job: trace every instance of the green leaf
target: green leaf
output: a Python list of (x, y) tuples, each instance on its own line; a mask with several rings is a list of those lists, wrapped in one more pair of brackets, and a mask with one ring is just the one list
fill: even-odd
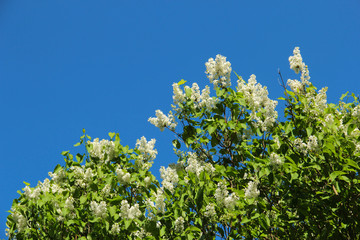
[(63, 151), (62, 150), (61, 155), (65, 156), (70, 152), (68, 151)]
[(183, 79), (182, 79), (177, 83), (179, 86), (185, 84), (187, 81)]
[(80, 204), (84, 204), (87, 200), (87, 195), (82, 195), (80, 198)]
[(180, 149), (181, 145), (178, 139), (176, 139), (172, 141), (174, 147), (178, 149)]
[(251, 221), (251, 219), (249, 219), (246, 217), (244, 217), (241, 222), (241, 224), (244, 224)]
[(109, 132), (108, 134), (111, 139), (113, 139), (115, 135), (115, 132)]
[(347, 90), (347, 92), (341, 95), (340, 99), (341, 101), (347, 96), (349, 92)]
[(160, 230), (160, 237), (164, 236), (166, 231), (166, 227), (164, 225)]
[(27, 186), (28, 186), (30, 185), (31, 184), (24, 181), (22, 182)]
[(131, 220), (125, 219), (127, 220), (124, 220), (125, 229), (128, 229), (130, 225), (132, 222), (132, 220)]
[(339, 171), (335, 171), (331, 173), (329, 178), (330, 178), (331, 181), (333, 181), (339, 176), (346, 174), (345, 172)]

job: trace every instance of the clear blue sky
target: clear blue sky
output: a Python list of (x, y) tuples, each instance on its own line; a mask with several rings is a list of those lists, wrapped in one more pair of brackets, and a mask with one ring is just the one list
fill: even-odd
[(105, 1), (80, 0), (76, 1), (56, 0), (46, 1), (0, 0), (0, 104), (1, 108), (0, 129), (1, 140), (0, 145), (1, 158), (0, 177), (0, 238), (4, 237), (5, 221), (13, 199), (18, 197), (16, 191), (24, 187), (23, 180), (36, 186), (38, 180), (44, 180), (57, 164), (64, 164), (60, 151), (69, 150), (76, 153), (73, 146), (82, 134), (83, 127), (91, 137), (105, 138), (110, 131), (119, 132), (123, 144), (134, 147), (136, 140), (142, 136), (157, 139), (158, 156), (151, 171), (159, 178), (158, 168), (177, 160), (172, 153), (172, 135), (168, 132), (161, 132), (147, 121), (156, 109), (169, 110), (172, 102), (172, 83), (184, 78), (190, 83), (197, 82), (202, 86), (209, 84), (204, 73), (207, 59), (219, 53), (228, 57), (234, 70), (246, 79), (252, 74), (256, 74), (259, 82), (268, 87), (271, 98), (281, 97), (282, 91), (277, 80), (277, 69), (281, 68), (285, 80), (296, 77), (289, 69), (288, 58), (295, 46), (299, 46), (305, 62), (309, 65), (311, 81), (320, 88), (328, 85), (328, 102), (337, 102), (342, 93), (349, 91), (359, 94), (360, 46), (360, 4), (359, 0), (336, 1), (332, 0), (322, 1), (219, 1), (152, 0), (132, 1), (113, 0)]

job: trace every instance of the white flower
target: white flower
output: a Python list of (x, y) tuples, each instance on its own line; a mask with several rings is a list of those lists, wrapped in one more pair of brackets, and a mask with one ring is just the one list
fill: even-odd
[(230, 77), (231, 71), (232, 71), (230, 62), (226, 61), (226, 57), (223, 56), (218, 54), (215, 59), (211, 58), (209, 59), (207, 63), (205, 63), (206, 67), (206, 69), (205, 73), (209, 75), (206, 77), (208, 77), (211, 83), (213, 83), (215, 87), (227, 87), (231, 86), (231, 82)]
[(308, 151), (316, 151), (318, 149), (318, 145), (317, 138), (316, 136), (310, 136), (308, 140), (307, 145)]
[(160, 211), (158, 212), (165, 213), (165, 208), (166, 206), (165, 201), (165, 197), (161, 189), (157, 191), (155, 195), (155, 207)]
[(294, 56), (291, 56), (289, 57), (290, 69), (294, 70), (297, 75), (305, 66), (303, 62), (302, 63), (302, 58), (300, 52), (299, 47), (295, 47), (295, 49), (293, 51)]
[(297, 80), (293, 80), (289, 79), (288, 78), (287, 85), (289, 85), (292, 91), (297, 94), (302, 93), (304, 89), (304, 84)]
[(100, 141), (99, 142), (99, 138), (95, 138), (93, 142), (88, 141), (88, 144), (92, 146), (90, 149), (89, 153), (91, 157), (95, 157), (98, 158), (103, 161), (107, 162), (114, 158), (115, 156), (115, 145), (113, 141), (106, 140), (104, 139)]
[(161, 110), (156, 110), (156, 118), (149, 118), (148, 121), (155, 126), (159, 128), (162, 132), (166, 126), (167, 127), (171, 130), (174, 130), (177, 124), (171, 111), (169, 113), (167, 117)]
[(130, 183), (131, 176), (130, 173), (129, 173), (125, 170), (118, 167), (116, 170), (116, 172), (118, 179), (120, 182), (121, 183), (126, 184)]
[(98, 203), (94, 201), (93, 200), (90, 204), (90, 209), (95, 216), (101, 218), (105, 218), (107, 214), (107, 207), (105, 201), (100, 201), (102, 202)]
[(160, 175), (163, 180), (162, 182), (162, 186), (167, 189), (171, 192), (175, 191), (174, 190), (175, 185), (177, 184), (179, 180), (178, 175), (176, 169), (173, 169), (169, 167), (165, 169), (163, 166), (162, 166), (160, 170)]
[(173, 95), (174, 93), (173, 98), (174, 104), (177, 104), (185, 102), (185, 99), (186, 95), (182, 90), (178, 84), (179, 83), (173, 83)]
[(225, 196), (224, 203), (224, 204), (227, 209), (232, 210), (234, 209), (237, 201), (239, 201), (239, 197), (234, 193), (232, 193), (226, 197)]
[[(194, 102), (200, 102), (201, 97), (200, 92), (200, 91), (199, 87), (197, 83), (193, 83), (192, 87), (191, 88), (191, 94), (190, 99)], [(184, 86), (186, 92), (186, 89), (190, 89), (189, 88), (188, 86)]]
[(156, 223), (156, 228), (160, 228), (162, 224), (160, 223), (162, 222), (158, 221)]
[(111, 234), (116, 235), (120, 233), (120, 227), (118, 223), (114, 223), (112, 226), (111, 231), (110, 230)]
[(187, 167), (184, 169), (188, 172), (192, 172), (196, 174), (198, 178), (200, 176), (201, 172), (206, 171), (210, 174), (212, 174), (215, 170), (215, 169), (211, 163), (206, 163), (198, 158), (197, 154), (189, 152), (188, 154)]
[(153, 162), (151, 161), (155, 159), (158, 152), (154, 148), (156, 141), (155, 139), (151, 139), (151, 141), (147, 141), (145, 137), (143, 135), (140, 140), (138, 139), (136, 143), (136, 147), (140, 152), (139, 158), (136, 163), (138, 165), (142, 168), (147, 170), (151, 167)]
[(217, 183), (217, 190), (216, 188), (214, 196), (218, 204), (221, 205), (223, 204), (224, 200), (225, 197), (228, 196), (228, 193), (226, 185), (224, 181)]
[(180, 232), (184, 231), (184, 218), (180, 216), (180, 217), (175, 220), (174, 224), (175, 230), (176, 232)]
[[(262, 131), (266, 131), (273, 126), (276, 121), (278, 114), (275, 109), (278, 103), (277, 101), (269, 99), (268, 94), (267, 88), (262, 86), (260, 83), (257, 83), (255, 75), (251, 75), (247, 84), (243, 79), (239, 79), (238, 82), (237, 91), (243, 94), (243, 96), (250, 110), (251, 110), (250, 117), (254, 122), (254, 126), (261, 128)], [(260, 111), (262, 113), (260, 117), (257, 115)]]
[(121, 210), (120, 217), (124, 218), (125, 219), (134, 219), (140, 217), (142, 213), (141, 212), (139, 209), (139, 204), (135, 204), (135, 205), (130, 207), (130, 204), (126, 201), (128, 200), (122, 200), (120, 210)]
[(50, 191), (50, 185), (51, 187), (50, 180), (47, 178), (42, 182), (39, 181), (39, 185), (40, 185), (39, 187), (43, 193), (46, 193)]
[(358, 118), (360, 118), (360, 105), (357, 106), (353, 109), (352, 116)]
[(149, 186), (151, 183), (151, 181), (150, 177), (145, 177), (144, 182), (146, 186)]
[(128, 218), (130, 219), (134, 219), (140, 217), (142, 214), (140, 210), (139, 209), (139, 204), (135, 204), (134, 206), (130, 207), (128, 214)]
[(310, 83), (309, 81), (310, 79), (308, 68), (306, 64), (303, 61), (302, 57), (300, 53), (299, 47), (295, 47), (294, 51), (293, 49), (293, 53), (294, 55), (289, 57), (290, 69), (294, 70), (297, 75), (301, 70), (301, 79), (303, 86), (311, 84)]
[(49, 172), (48, 174), (52, 179), (55, 183), (61, 183), (64, 179), (66, 176), (66, 174), (63, 168), (62, 168), (58, 170), (57, 169), (56, 173)]
[(360, 152), (360, 143), (358, 143), (355, 145), (355, 149), (354, 154), (359, 154)]
[(107, 197), (110, 193), (111, 189), (111, 188), (110, 184), (106, 184), (103, 188), (101, 192), (102, 192), (103, 196)]
[(71, 196), (67, 198), (65, 202), (65, 208), (69, 209), (70, 211), (74, 210), (74, 204), (73, 206), (74, 200), (75, 199)]
[(307, 153), (308, 148), (307, 144), (303, 143), (302, 139), (298, 138), (297, 137), (294, 141), (294, 145), (295, 149), (301, 153), (302, 153), (306, 155)]
[(27, 185), (24, 189), (24, 194), (27, 198), (34, 199), (38, 199), (39, 196), (41, 192), (41, 189), (38, 187), (34, 187), (36, 188), (32, 189), (28, 186)]
[(27, 219), (20, 213), (15, 212), (13, 213), (12, 214), (13, 218), (16, 224), (16, 229), (17, 227), (18, 232), (21, 232), (27, 228)]
[(205, 87), (202, 91), (200, 98), (199, 108), (200, 106), (200, 108), (204, 108), (204, 107), (210, 111), (215, 108), (215, 106), (219, 100), (219, 99), (211, 97), (210, 96), (210, 88), (207, 86), (205, 86)]
[(277, 166), (282, 164), (283, 162), (279, 155), (277, 155), (277, 154), (273, 152), (273, 153), (270, 154), (270, 165), (272, 165)]
[(206, 207), (205, 209), (204, 216), (208, 218), (214, 218), (212, 217), (216, 216), (215, 205), (213, 203), (209, 203)]
[(248, 184), (247, 188), (245, 190), (245, 198), (250, 199), (250, 198), (254, 198), (259, 197), (257, 196), (261, 193), (260, 192), (257, 188), (258, 183), (253, 181), (250, 181)]
[(92, 178), (94, 175), (91, 168), (87, 168), (84, 174), (84, 177), (87, 182), (91, 182)]

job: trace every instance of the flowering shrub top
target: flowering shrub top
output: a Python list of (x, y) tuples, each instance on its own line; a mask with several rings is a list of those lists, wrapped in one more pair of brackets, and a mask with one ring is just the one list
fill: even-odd
[(217, 237), (223, 239), (355, 239), (360, 238), (359, 166), (360, 156), (360, 108), (357, 96), (344, 94), (338, 104), (328, 104), (326, 94), (327, 87), (319, 90), (311, 83), (308, 67), (303, 61), (299, 48), (295, 48), (294, 55), (289, 58), (290, 68), (300, 75), (300, 79), (283, 82), (285, 96), (278, 99), (285, 102), (284, 121), (280, 121), (276, 109), (278, 102), (269, 98), (267, 88), (258, 83), (254, 74), (246, 81), (238, 75), (235, 90), (231, 86), (231, 65), (224, 56), (218, 55), (206, 63), (206, 73), (214, 88), (215, 95), (211, 97), (209, 85), (201, 90), (196, 83), (186, 87), (184, 80), (173, 84), (173, 100), (172, 111), (166, 115), (160, 110), (156, 110), (155, 117), (149, 118), (149, 122), (161, 130), (168, 129), (176, 135), (173, 143), (178, 162), (160, 169), (162, 182), (158, 182), (149, 170), (156, 157), (155, 139), (148, 141), (143, 137), (137, 141), (134, 151), (121, 145), (118, 135), (110, 134), (110, 140), (96, 140), (85, 142), (87, 135), (82, 136), (80, 144), (86, 145), (86, 154), (77, 154), (75, 158), (68, 152), (64, 152), (65, 166), (57, 166), (50, 176), (33, 189), (27, 185), (15, 200), (7, 222), (9, 238), (24, 239), (34, 238), (69, 239), (213, 239)]

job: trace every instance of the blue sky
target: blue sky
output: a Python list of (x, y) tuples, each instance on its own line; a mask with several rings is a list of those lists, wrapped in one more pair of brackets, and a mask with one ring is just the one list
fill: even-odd
[(184, 79), (189, 83), (198, 82), (201, 87), (209, 83), (204, 73), (207, 59), (222, 53), (232, 64), (232, 68), (246, 80), (254, 73), (260, 83), (267, 86), (272, 99), (282, 96), (282, 90), (278, 83), (277, 68), (281, 70), (285, 80), (297, 77), (289, 68), (288, 58), (295, 46), (299, 46), (304, 60), (309, 67), (312, 82), (319, 88), (328, 86), (328, 101), (336, 103), (341, 94), (347, 91), (359, 94), (360, 44), (360, 2), (356, 0), (338, 1), (229, 1), (212, 0), (202, 1), (135, 1), (105, 1), (81, 0), (77, 1), (55, 0), (49, 1), (1, 0), (0, 5), (0, 103), (2, 115), (0, 122), (1, 137), (0, 144), (1, 159), (0, 176), (0, 238), (4, 237), (5, 221), (13, 199), (18, 197), (16, 191), (24, 187), (23, 180), (35, 186), (39, 180), (43, 181), (58, 163), (63, 164), (61, 151), (70, 150), (75, 153), (74, 145), (82, 134), (83, 127), (91, 137), (107, 138), (107, 132), (119, 132), (123, 144), (132, 147), (141, 136), (157, 139), (156, 147), (159, 153), (152, 169), (153, 174), (159, 178), (158, 168), (177, 160), (172, 153), (171, 141), (174, 137), (168, 132), (161, 132), (146, 121), (158, 109), (168, 112), (172, 101), (172, 83)]

